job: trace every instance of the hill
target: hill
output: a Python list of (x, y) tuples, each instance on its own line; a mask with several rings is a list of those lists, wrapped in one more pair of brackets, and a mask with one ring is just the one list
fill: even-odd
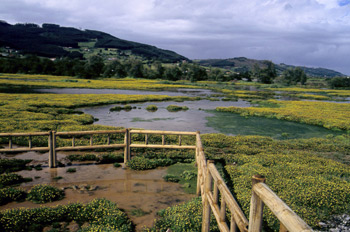
[[(260, 67), (265, 67), (264, 60), (260, 60), (250, 59), (243, 57), (235, 57), (237, 58), (223, 59), (213, 59), (197, 60), (195, 61), (201, 65), (215, 67), (227, 69), (237, 72), (244, 72), (253, 70), (254, 65), (258, 65)], [(346, 76), (339, 72), (333, 70), (322, 68), (317, 68), (303, 67), (302, 65), (301, 69), (309, 76), (314, 77), (325, 77), (329, 78), (337, 76)], [(297, 67), (297, 66), (288, 65), (284, 64), (275, 64), (276, 69), (278, 74), (282, 73), (285, 69)]]
[(4, 21), (0, 21), (0, 47), (17, 50), (22, 54), (33, 54), (46, 57), (69, 57), (73, 58), (86, 56), (86, 52), (94, 52), (93, 49), (98, 49), (98, 52), (104, 52), (109, 54), (114, 57), (135, 55), (149, 60), (153, 59), (165, 62), (175, 62), (189, 59), (172, 51), (160, 49), (154, 46), (144, 44), (120, 39), (103, 32), (92, 30), (81, 30), (70, 27), (64, 27), (54, 24), (44, 24), (41, 26), (29, 23), (25, 24), (19, 24), (11, 25)]

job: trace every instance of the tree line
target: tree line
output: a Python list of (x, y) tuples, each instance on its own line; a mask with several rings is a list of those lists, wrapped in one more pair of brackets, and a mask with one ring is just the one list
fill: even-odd
[(29, 55), (23, 58), (0, 58), (0, 72), (5, 73), (45, 74), (63, 76), (76, 76), (80, 78), (93, 79), (102, 78), (109, 78), (113, 77), (120, 78), (128, 77), (154, 79), (162, 79), (174, 81), (180, 80), (199, 81), (204, 80), (227, 81), (235, 79), (241, 79), (245, 75), (229, 74), (225, 73), (223, 70), (216, 68), (205, 68), (195, 63), (185, 62), (174, 64), (164, 64), (159, 61), (145, 61), (135, 58), (131, 58), (123, 60), (116, 60), (105, 63), (103, 59), (99, 56), (92, 56), (86, 60), (76, 59), (72, 59), (67, 57), (59, 59), (53, 60), (32, 55)]
[[(0, 58), (0, 73), (7, 73), (44, 74), (52, 75), (77, 76), (75, 77), (90, 79), (105, 78), (109, 78), (113, 77), (118, 78), (130, 77), (152, 79), (163, 79), (173, 81), (181, 80), (198, 81), (204, 80), (221, 81), (243, 80), (250, 81), (255, 80), (258, 82), (267, 84), (276, 83), (284, 85), (306, 84), (307, 76), (300, 67), (290, 68), (278, 75), (274, 64), (270, 61), (265, 61), (263, 66), (254, 65), (251, 71), (247, 71), (238, 73), (218, 68), (204, 67), (196, 63), (192, 63), (187, 61), (174, 64), (165, 64), (157, 60), (153, 61), (145, 61), (134, 57), (122, 60), (116, 60), (105, 62), (102, 57), (96, 55), (84, 60), (76, 58), (75, 59), (67, 57), (54, 60), (39, 57), (35, 55), (28, 55), (23, 58)], [(334, 78), (329, 81), (330, 87), (349, 87), (349, 78)]]

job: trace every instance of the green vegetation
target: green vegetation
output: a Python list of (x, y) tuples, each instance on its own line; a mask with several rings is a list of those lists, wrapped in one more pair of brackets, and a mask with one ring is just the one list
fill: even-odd
[(283, 120), (294, 121), (314, 125), (322, 126), (328, 129), (350, 130), (349, 111), (350, 113), (350, 104), (344, 103), (314, 102), (304, 101), (285, 101), (269, 100), (268, 103), (275, 105), (280, 105), (279, 109), (275, 107), (274, 108), (264, 107), (259, 108), (255, 107), (244, 108), (240, 107), (218, 107), (217, 110), (219, 111), (237, 113), (241, 114), (243, 116), (261, 116)]
[(33, 180), (30, 178), (24, 178), (20, 175), (13, 173), (5, 173), (0, 175), (0, 188), (17, 184), (24, 182), (31, 181)]
[(115, 153), (117, 154), (111, 153), (107, 153), (105, 154), (101, 154), (103, 155), (99, 156), (99, 161), (97, 161), (101, 164), (107, 164), (119, 162), (123, 162), (124, 160), (124, 155), (120, 153)]
[(76, 172), (76, 168), (69, 168), (65, 171), (68, 173), (75, 173)]
[(15, 47), (22, 52), (26, 54), (34, 54), (46, 57), (59, 57), (82, 58), (83, 55), (97, 52), (105, 56), (110, 53), (114, 53), (112, 57), (127, 58), (132, 55), (145, 59), (151, 60), (153, 59), (160, 60), (164, 62), (175, 62), (188, 59), (174, 52), (157, 48), (152, 46), (120, 39), (103, 32), (92, 30), (81, 30), (70, 27), (60, 27), (59, 25), (46, 23), (41, 26), (31, 23), (11, 25), (5, 22), (0, 22), (0, 26), (2, 33), (0, 37), (3, 46), (8, 46)]
[(117, 168), (123, 166), (121, 164), (116, 162), (116, 163), (113, 164), (113, 166)]
[(0, 159), (0, 174), (1, 174), (5, 172), (11, 172), (23, 170), (23, 169), (27, 169), (27, 166), (25, 166), (33, 160), (10, 159)]
[(126, 165), (130, 168), (134, 170), (142, 170), (153, 169), (157, 167), (162, 167), (171, 165), (174, 161), (170, 159), (152, 159), (146, 158), (143, 156), (137, 156), (128, 161), (127, 161)]
[(329, 80), (328, 81), (331, 88), (350, 88), (350, 78), (348, 77), (337, 77), (333, 78)]
[[(238, 135), (252, 135), (269, 136), (275, 139), (284, 139), (311, 138), (316, 137), (321, 138), (325, 138), (330, 135), (340, 135), (346, 133), (345, 131), (340, 131), (330, 130), (320, 126), (311, 125), (303, 124), (296, 122), (284, 120), (279, 120), (275, 118), (271, 118), (237, 114), (229, 112), (224, 112), (211, 110), (210, 113), (214, 115), (207, 118), (208, 122), (207, 125), (221, 133), (227, 134)], [(282, 136), (287, 133), (289, 136)]]
[(32, 189), (28, 192), (28, 196), (27, 199), (35, 203), (44, 203), (51, 202), (63, 199), (65, 194), (63, 190), (59, 190), (58, 188), (48, 185), (35, 185), (35, 186), (31, 188)]
[(100, 164), (108, 164), (118, 162), (123, 162), (124, 158), (123, 154), (119, 153), (104, 153), (100, 155), (92, 154), (86, 153), (88, 154), (72, 154), (67, 156), (67, 160), (68, 159), (71, 161), (95, 161)]
[[(167, 208), (158, 212), (160, 218), (155, 221), (155, 225), (151, 228), (147, 228), (145, 231), (151, 232), (162, 231), (166, 231), (168, 228), (175, 232), (192, 231), (201, 231), (202, 213), (202, 205), (201, 198), (195, 198), (190, 201), (186, 203)], [(212, 215), (210, 223), (210, 231), (219, 231), (216, 221), (213, 215)]]
[(179, 177), (178, 177), (174, 175), (168, 174), (164, 176), (163, 175), (163, 179), (168, 182), (179, 182), (180, 181)]
[(169, 177), (173, 177), (170, 179), (178, 180), (178, 183), (181, 184), (185, 192), (190, 194), (194, 194), (196, 193), (197, 179), (197, 169), (194, 163), (176, 163), (168, 168), (167, 171), (168, 174), (165, 176), (169, 176), (166, 178), (169, 179)]
[[(6, 86), (6, 88), (17, 88), (22, 87), (51, 88), (81, 88), (104, 89), (126, 89), (149, 90), (162, 90), (170, 88), (188, 88), (195, 87), (188, 84), (172, 83), (161, 83), (157, 80), (135, 79), (130, 78), (116, 79), (103, 79), (91, 80), (81, 79), (69, 76), (36, 75), (22, 74), (0, 74), (0, 82), (1, 86)], [(188, 100), (192, 98), (176, 97), (170, 97), (172, 100), (179, 99)], [(165, 97), (156, 95), (159, 97), (158, 101), (165, 101), (160, 97)], [(116, 101), (109, 104), (118, 103), (129, 103), (127, 102), (120, 102)], [(131, 99), (130, 103), (135, 101)], [(157, 98), (152, 100), (157, 101)]]
[(11, 188), (1, 188), (0, 191), (0, 205), (3, 205), (13, 201), (17, 201), (18, 202), (23, 201), (26, 199), (27, 195), (27, 193), (23, 190), (15, 188), (9, 187)]
[(189, 108), (186, 106), (168, 105), (166, 109), (171, 112), (175, 112), (183, 110), (184, 111), (188, 110)]
[(83, 229), (82, 231), (117, 231), (126, 232), (133, 231), (133, 227), (131, 221), (127, 218), (126, 214), (119, 209), (116, 204), (105, 199), (96, 199), (86, 204), (75, 203), (53, 207), (44, 207), (29, 209), (13, 209), (2, 211), (0, 214), (0, 230), (5, 232), (16, 231), (41, 231), (46, 226), (54, 224), (56, 222), (67, 222), (76, 221), (81, 227), (85, 222), (90, 223), (88, 227)]
[(289, 86), (290, 85), (295, 85), (298, 83), (302, 84), (300, 85), (305, 85), (307, 80), (307, 77), (303, 70), (299, 67), (295, 67), (297, 68), (289, 68), (285, 70), (277, 81), (278, 83), (282, 83)]
[(98, 156), (94, 154), (90, 154), (88, 153), (86, 154), (81, 155), (79, 154), (72, 154), (67, 156), (67, 159), (71, 161), (98, 161)]
[[(223, 59), (216, 59), (196, 60), (199, 64), (205, 66), (210, 67), (223, 68), (227, 70), (231, 70), (238, 73), (243, 73), (251, 71), (254, 69), (254, 65), (258, 65), (260, 67), (266, 67), (266, 64), (264, 64), (264, 60), (256, 60), (243, 57), (235, 57), (237, 58)], [(291, 65), (281, 64), (275, 64), (276, 69), (277, 73), (283, 73), (285, 70), (299, 68), (303, 70), (307, 76), (314, 77), (318, 77), (322, 78), (326, 77), (330, 78), (340, 76), (345, 76), (341, 73), (336, 71), (323, 68), (296, 67)]]
[(132, 210), (131, 211), (131, 215), (138, 217), (141, 217), (150, 213), (150, 212), (145, 211), (141, 209), (134, 209)]
[(148, 105), (146, 108), (147, 112), (148, 111), (154, 112), (158, 110), (158, 107), (155, 105)]
[(122, 110), (129, 111), (133, 108), (132, 107), (131, 105), (127, 105), (123, 106), (116, 106), (111, 108), (110, 110), (111, 112), (116, 111), (121, 111)]

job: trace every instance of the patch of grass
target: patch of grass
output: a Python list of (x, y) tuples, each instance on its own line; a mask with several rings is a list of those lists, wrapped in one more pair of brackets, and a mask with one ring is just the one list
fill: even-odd
[(119, 162), (123, 162), (124, 160), (124, 155), (122, 154), (106, 153), (108, 154), (103, 154), (100, 156), (99, 157), (99, 161), (97, 161), (101, 164), (107, 164)]
[(117, 106), (110, 108), (111, 113), (112, 112), (115, 111), (119, 111), (123, 110), (128, 111), (132, 110), (132, 106), (130, 105), (127, 105), (123, 106)]
[(32, 178), (24, 178), (20, 175), (13, 173), (5, 173), (0, 175), (0, 188), (2, 188), (8, 186), (19, 184), (23, 182), (33, 181), (32, 180)]
[(18, 201), (16, 202), (24, 201), (27, 195), (27, 194), (24, 190), (15, 188), (4, 188), (0, 189), (0, 205), (3, 205), (13, 201)]
[(113, 166), (117, 168), (123, 166), (121, 164), (116, 162), (116, 163), (113, 164)]
[(131, 159), (132, 160), (127, 161), (126, 165), (130, 168), (134, 170), (144, 170), (153, 169), (157, 167), (161, 167), (168, 166), (174, 163), (175, 162), (171, 159), (164, 158), (160, 159), (150, 159), (143, 156), (137, 156)]
[(76, 172), (76, 168), (69, 168), (65, 171), (68, 173), (75, 173)]
[(135, 209), (131, 210), (130, 214), (137, 217), (141, 217), (150, 213), (150, 212), (145, 211), (141, 209)]
[(33, 160), (12, 159), (8, 159), (4, 158), (6, 159), (0, 159), (0, 174), (4, 173), (5, 172), (13, 172), (23, 170), (27, 168), (27, 166), (25, 166)]
[(148, 105), (146, 108), (147, 112), (148, 111), (154, 112), (158, 110), (158, 107), (155, 105)]
[(56, 222), (67, 222), (76, 221), (79, 225), (83, 225), (86, 221), (89, 225), (89, 226), (79, 231), (117, 231), (126, 232), (133, 231), (133, 226), (130, 220), (125, 213), (120, 210), (117, 206), (117, 204), (105, 199), (96, 199), (86, 204), (75, 203), (53, 207), (44, 207), (28, 209), (21, 208), (19, 209), (12, 209), (1, 212), (0, 219), (0, 231), (8, 232), (17, 231), (42, 231), (45, 226), (52, 225)]
[[(190, 231), (201, 231), (202, 217), (202, 213), (203, 211), (201, 198), (195, 198), (190, 201), (182, 204), (170, 207), (166, 209), (161, 210), (158, 212), (159, 218), (155, 222), (153, 228), (148, 228), (144, 231), (153, 232), (162, 231), (166, 231), (170, 229), (175, 232)], [(211, 215), (210, 222), (210, 231), (216, 232), (220, 231), (218, 228), (216, 221), (213, 215)]]
[(194, 194), (196, 193), (197, 179), (196, 177), (197, 169), (194, 164), (195, 163), (176, 163), (168, 168), (167, 171), (168, 175), (179, 179), (178, 183), (182, 185), (185, 192), (190, 194)]
[(94, 154), (86, 154), (80, 155), (82, 154), (70, 154), (72, 155), (68, 155), (67, 158), (68, 159), (71, 161), (95, 161), (99, 160), (97, 156)]
[(52, 186), (48, 185), (36, 185), (28, 192), (28, 196), (27, 199), (35, 203), (45, 203), (59, 200), (64, 198), (64, 191)]
[(176, 182), (176, 183), (180, 181), (180, 178), (174, 175), (168, 174), (164, 176), (163, 175), (163, 179), (168, 182)]
[(165, 108), (170, 112), (175, 112), (183, 110), (184, 111), (188, 110), (189, 108), (186, 106), (170, 105)]

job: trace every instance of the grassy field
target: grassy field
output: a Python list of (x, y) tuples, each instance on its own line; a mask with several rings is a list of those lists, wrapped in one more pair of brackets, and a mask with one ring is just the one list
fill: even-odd
[(112, 89), (125, 89), (148, 90), (162, 90), (172, 88), (189, 88), (194, 87), (189, 85), (175, 84), (166, 84), (160, 83), (156, 80), (136, 79), (129, 78), (117, 79), (100, 79), (96, 80), (80, 79), (72, 77), (66, 76), (37, 75), (20, 74), (0, 74), (0, 86), (25, 86), (39, 88), (75, 88)]

